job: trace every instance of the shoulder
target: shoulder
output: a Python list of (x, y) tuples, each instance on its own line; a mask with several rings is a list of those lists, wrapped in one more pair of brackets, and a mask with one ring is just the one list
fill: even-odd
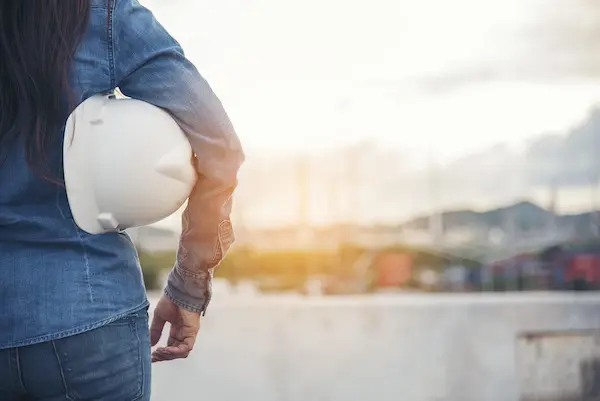
[[(130, 50), (136, 47), (139, 53), (153, 53), (156, 49), (163, 49), (174, 45), (179, 46), (165, 28), (157, 19), (151, 10), (145, 6), (138, 0), (110, 0), (115, 2), (115, 8), (112, 13), (113, 29), (114, 34), (113, 38), (116, 50), (127, 50), (127, 58), (131, 57)], [(147, 57), (152, 55), (146, 54)]]
[(112, 14), (111, 10), (117, 0), (89, 0), (90, 7), (89, 24), (87, 31), (80, 44), (74, 57), (74, 73), (72, 79), (71, 85), (75, 92), (81, 92), (81, 99), (85, 98), (89, 94), (93, 94), (111, 90), (114, 85), (111, 43), (110, 15)]

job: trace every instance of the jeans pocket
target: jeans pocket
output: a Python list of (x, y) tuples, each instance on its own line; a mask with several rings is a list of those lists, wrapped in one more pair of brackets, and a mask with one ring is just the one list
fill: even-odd
[(150, 347), (147, 312), (143, 310), (120, 319), (97, 329), (64, 339), (55, 342), (56, 351), (61, 367), (68, 397), (72, 400), (132, 401), (149, 399), (150, 363)]

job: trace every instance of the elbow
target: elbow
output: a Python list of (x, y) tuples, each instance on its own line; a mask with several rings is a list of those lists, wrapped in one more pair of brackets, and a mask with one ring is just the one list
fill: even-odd
[(222, 187), (226, 187), (233, 189), (237, 187), (238, 179), (238, 174), (245, 160), (246, 156), (242, 146), (237, 136), (233, 135), (226, 141), (222, 141), (220, 146), (213, 147), (212, 152), (205, 152), (201, 154), (196, 154), (197, 170), (199, 174)]
[(232, 134), (229, 142), (228, 151), (227, 150), (229, 162), (234, 170), (236, 175), (239, 170), (245, 161), (246, 157), (243, 147), (239, 138), (236, 134)]
[(236, 144), (231, 148), (229, 158), (228, 156), (231, 173), (231, 178), (232, 178), (231, 182), (235, 182), (237, 187), (237, 179), (239, 171), (246, 160), (246, 156), (243, 148), (240, 141), (236, 138)]

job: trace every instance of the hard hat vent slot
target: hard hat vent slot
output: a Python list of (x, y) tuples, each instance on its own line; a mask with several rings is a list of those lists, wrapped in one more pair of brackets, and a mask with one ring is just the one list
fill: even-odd
[(114, 214), (108, 213), (101, 213), (97, 218), (98, 223), (105, 229), (108, 230), (114, 230), (118, 229), (119, 225), (119, 223), (113, 215)]

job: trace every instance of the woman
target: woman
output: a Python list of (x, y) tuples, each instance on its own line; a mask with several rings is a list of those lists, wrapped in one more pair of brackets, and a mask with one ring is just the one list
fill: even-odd
[[(243, 156), (238, 138), (218, 98), (184, 55), (180, 46), (138, 0), (2, 0), (0, 8), (0, 400), (116, 400), (149, 400), (151, 362), (187, 357), (193, 347), (200, 319), (210, 300), (210, 282), (213, 271), (234, 241), (230, 221), (231, 197)], [(113, 92), (117, 88), (127, 96), (148, 102), (169, 111), (186, 133), (195, 152), (199, 177), (182, 218), (183, 228), (177, 259), (149, 329), (147, 309), (148, 305), (136, 251), (129, 237), (123, 233), (90, 235), (78, 228), (72, 218), (62, 179), (62, 141), (67, 117), (78, 104), (96, 94)], [(165, 321), (171, 324), (166, 346), (150, 351), (158, 343)]]

